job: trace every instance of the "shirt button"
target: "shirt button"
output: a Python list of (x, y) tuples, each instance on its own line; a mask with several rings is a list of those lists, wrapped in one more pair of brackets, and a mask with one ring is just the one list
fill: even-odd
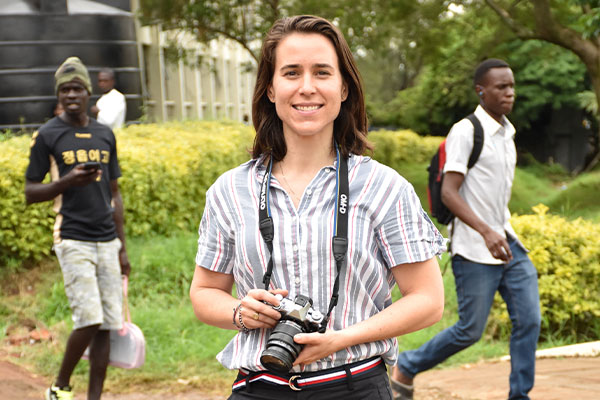
[(293, 251), (296, 252), (298, 251), (298, 246), (297, 245), (293, 245)]
[(308, 189), (306, 192), (309, 197), (312, 193), (312, 190)]
[(300, 278), (298, 277), (295, 278), (295, 283), (298, 284), (300, 284)]

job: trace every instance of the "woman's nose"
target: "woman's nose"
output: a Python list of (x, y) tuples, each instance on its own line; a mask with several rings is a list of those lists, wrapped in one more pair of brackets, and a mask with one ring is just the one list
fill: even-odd
[(315, 87), (312, 75), (308, 74), (305, 74), (302, 79), (302, 81), (300, 89), (300, 93), (303, 94), (310, 94), (314, 92), (315, 91)]

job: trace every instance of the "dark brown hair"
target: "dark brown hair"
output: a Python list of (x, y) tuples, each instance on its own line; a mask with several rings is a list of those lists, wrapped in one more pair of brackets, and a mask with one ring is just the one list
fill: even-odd
[(252, 118), (256, 133), (252, 153), (252, 157), (256, 158), (263, 154), (270, 154), (276, 162), (283, 159), (287, 151), (283, 131), (282, 122), (276, 112), (275, 106), (267, 96), (267, 92), (272, 83), (275, 67), (275, 52), (278, 45), (287, 35), (294, 33), (315, 33), (323, 35), (330, 40), (335, 49), (342, 78), (347, 87), (348, 93), (346, 100), (342, 102), (339, 114), (334, 122), (334, 138), (339, 145), (342, 153), (346, 157), (351, 153), (362, 155), (367, 150), (372, 150), (372, 146), (367, 140), (367, 134), (368, 126), (362, 87), (362, 82), (351, 51), (341, 32), (329, 21), (320, 17), (305, 15), (280, 19), (274, 23), (263, 42), (252, 103)]

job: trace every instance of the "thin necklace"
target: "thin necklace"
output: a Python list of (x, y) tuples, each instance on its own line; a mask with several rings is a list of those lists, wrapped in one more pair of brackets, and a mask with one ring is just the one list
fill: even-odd
[(300, 197), (298, 197), (287, 180), (282, 167), (282, 162), (280, 162), (279, 165), (281, 173), (286, 185), (290, 191), (294, 199), (298, 200), (298, 204), (300, 201)]

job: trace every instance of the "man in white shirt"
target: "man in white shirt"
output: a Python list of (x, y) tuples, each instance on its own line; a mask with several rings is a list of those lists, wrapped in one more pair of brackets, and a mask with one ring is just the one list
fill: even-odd
[(512, 110), (515, 94), (513, 73), (506, 61), (489, 59), (479, 64), (474, 77), (475, 90), (481, 102), (474, 113), (483, 127), (484, 143), (478, 162), (469, 170), (467, 165), (473, 146), (474, 128), (470, 121), (464, 119), (455, 124), (448, 135), (446, 145), (447, 160), (444, 169), (445, 176), (442, 186), (442, 201), (456, 217), (449, 227), (451, 238), (452, 266), (455, 278), (459, 315), (459, 322), (434, 337), (418, 349), (401, 353), (392, 374), (392, 386), (396, 393), (395, 399), (412, 399), (413, 379), (416, 374), (429, 369), (479, 340), (484, 330), (496, 290), (500, 293), (506, 303), (512, 324), (510, 344), (511, 364), (509, 399), (529, 399), (528, 393), (533, 388), (535, 368), (535, 353), (540, 327), (540, 314), (537, 272), (510, 224), (510, 213), (508, 208), (516, 163), (516, 151), (514, 143), (515, 129), (505, 116)]
[(122, 127), (125, 121), (126, 109), (126, 101), (124, 95), (114, 88), (115, 82), (115, 78), (114, 71), (109, 68), (102, 68), (98, 74), (98, 85), (103, 94), (96, 103), (96, 105), (91, 107), (91, 112), (98, 122), (108, 126), (113, 130)]

